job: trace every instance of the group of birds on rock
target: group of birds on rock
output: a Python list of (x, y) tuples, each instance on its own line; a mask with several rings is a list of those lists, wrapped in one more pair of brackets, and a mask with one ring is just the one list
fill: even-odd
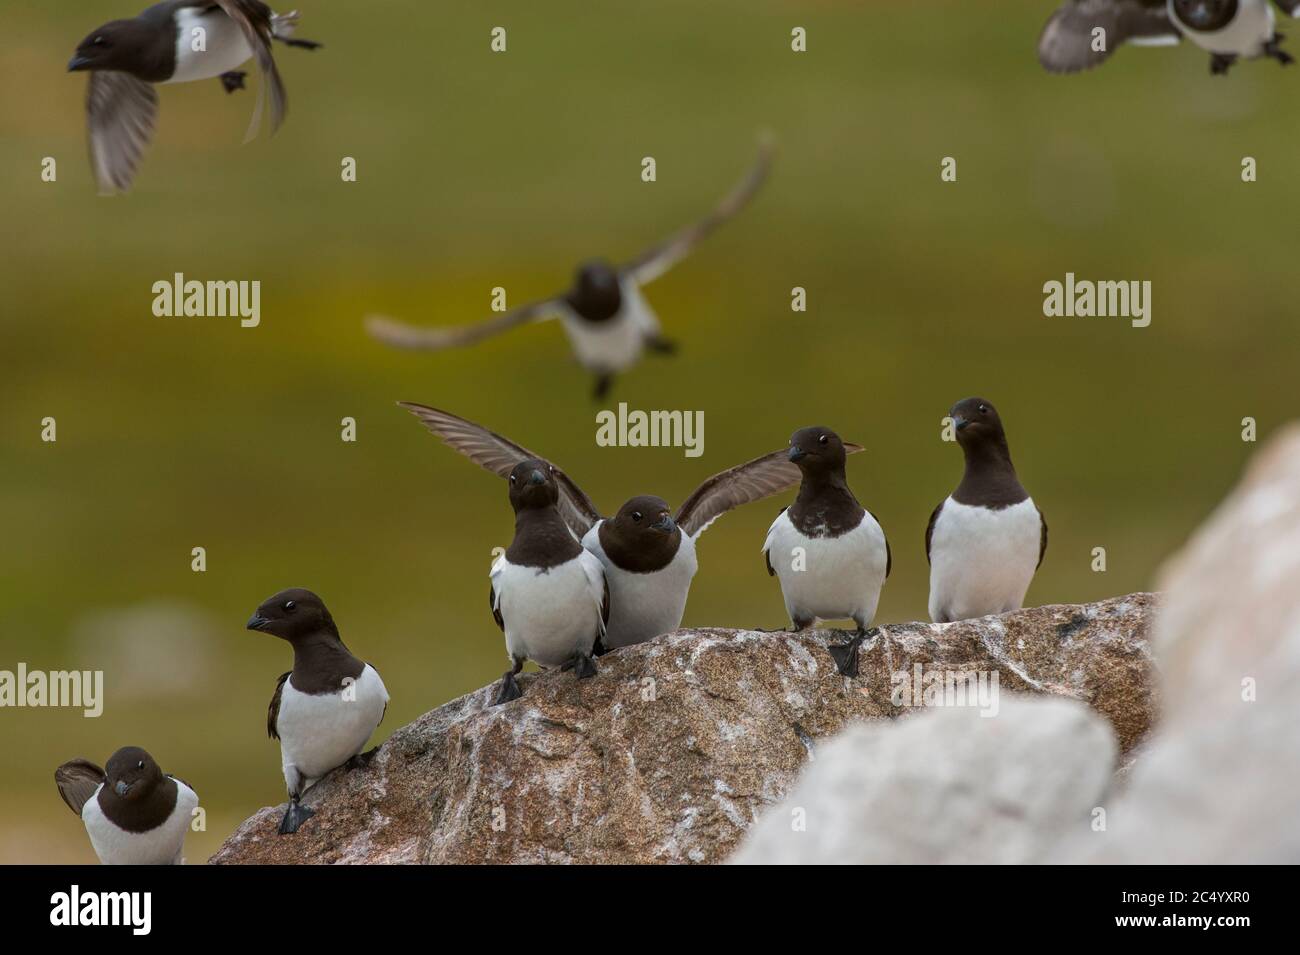
[[(507, 481), (515, 535), (490, 570), (489, 609), (503, 636), (510, 664), (493, 695), (493, 705), (506, 704), (522, 696), (516, 678), (527, 659), (549, 669), (572, 670), (577, 680), (597, 675), (596, 658), (678, 629), (698, 565), (696, 550), (700, 535), (728, 510), (799, 486), (793, 503), (779, 512), (762, 545), (768, 573), (777, 578), (794, 632), (827, 620), (851, 619), (857, 626), (848, 640), (827, 648), (841, 674), (853, 678), (893, 559), (883, 527), (850, 490), (846, 474), (847, 457), (864, 449), (825, 427), (801, 428), (787, 446), (706, 478), (675, 511), (662, 497), (637, 494), (607, 518), (569, 476), (552, 462), (473, 422), (426, 405), (402, 404), (450, 447)], [(929, 616), (939, 623), (1019, 609), (1047, 546), (1047, 522), (1017, 478), (999, 414), (989, 401), (971, 397), (952, 406), (949, 421), (966, 460), (962, 481), (931, 514), (924, 536), (930, 571)], [(264, 601), (246, 627), (285, 639), (293, 648), (293, 669), (279, 677), (268, 711), (267, 732), (279, 740), (289, 801), (278, 832), (292, 834), (314, 813), (300, 802), (307, 788), (339, 766), (366, 767), (375, 751), (361, 752), (386, 712), (389, 695), (377, 670), (350, 653), (322, 599), (307, 589), (289, 589)], [(147, 751), (131, 746), (112, 754), (105, 770), (83, 758), (60, 765), (55, 774), (60, 795), (83, 820), (95, 851), (105, 863), (177, 862), (198, 798), (191, 786), (161, 771)]]
[[(562, 469), (521, 446), (463, 418), (425, 405), (403, 404), (446, 444), (507, 481), (516, 534), (490, 571), (489, 603), (511, 663), (493, 695), (494, 705), (506, 704), (522, 695), (516, 678), (526, 660), (591, 678), (601, 655), (669, 633), (682, 622), (702, 532), (728, 510), (799, 486), (795, 500), (772, 522), (762, 548), (768, 573), (777, 578), (795, 632), (823, 620), (851, 619), (857, 625), (848, 640), (827, 648), (842, 675), (855, 676), (892, 560), (884, 529), (848, 487), (846, 457), (861, 450), (827, 427), (800, 428), (783, 448), (708, 477), (676, 510), (657, 495), (637, 495), (606, 517)], [(218, 78), (229, 93), (245, 88), (242, 64), (255, 59), (264, 79), (249, 133), (256, 133), (268, 98), (273, 130), (286, 114), (286, 94), (272, 52), (273, 43), (314, 50), (321, 44), (293, 37), (298, 13), (276, 14), (262, 0), (164, 0), (135, 17), (102, 25), (80, 44), (67, 68), (91, 73), (87, 105), (93, 171), (102, 192), (128, 191), (155, 125), (158, 85)], [(1047, 545), (1047, 523), (1017, 478), (1000, 418), (990, 402), (972, 397), (955, 405), (949, 413), (966, 462), (961, 484), (932, 512), (924, 537), (930, 569), (929, 616), (941, 622), (1019, 609)], [(322, 599), (307, 589), (289, 589), (263, 602), (246, 627), (287, 640), (294, 652), (293, 668), (279, 678), (268, 710), (267, 733), (279, 740), (289, 802), (278, 831), (293, 834), (314, 812), (301, 802), (309, 786), (339, 767), (365, 768), (375, 751), (362, 751), (386, 712), (389, 695), (376, 669), (350, 653)], [(571, 289), (470, 327), (418, 329), (374, 316), (367, 322), (372, 335), (396, 347), (434, 350), (473, 344), (498, 333), (549, 318), (559, 318), (579, 362), (595, 377), (598, 397), (646, 352), (673, 351), (640, 289), (686, 257), (702, 239), (745, 207), (768, 176), (774, 148), (766, 138), (751, 169), (709, 215), (620, 266), (596, 259), (579, 266)], [(1266, 0), (1071, 0), (1048, 22), (1039, 53), (1048, 69), (1067, 71), (1096, 65), (1111, 49), (1094, 41), (1099, 26), (1114, 44), (1188, 37), (1214, 54), (1216, 72), (1238, 57), (1271, 56), (1286, 63)], [(200, 801), (193, 787), (167, 773), (140, 747), (115, 751), (104, 768), (82, 758), (62, 764), (55, 773), (59, 794), (83, 821), (97, 855), (107, 864), (181, 862), (184, 839)], [(1299, 1), (1281, 4), (1295, 14)]]

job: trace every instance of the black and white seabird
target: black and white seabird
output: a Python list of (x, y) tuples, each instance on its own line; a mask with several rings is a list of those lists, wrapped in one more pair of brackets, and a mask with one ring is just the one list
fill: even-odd
[(419, 404), (401, 403), (447, 444), (493, 473), (507, 477), (521, 461), (540, 460), (556, 477), (559, 513), (571, 534), (602, 563), (610, 593), (610, 610), (601, 649), (614, 649), (646, 641), (680, 627), (692, 579), (698, 570), (696, 547), (699, 537), (719, 517), (735, 507), (776, 494), (797, 484), (801, 473), (783, 449), (713, 475), (692, 492), (675, 514), (662, 498), (648, 495), (629, 498), (612, 518), (603, 518), (588, 496), (564, 472), (545, 459), (483, 427), (458, 416)]
[(508, 549), (493, 563), (490, 573), (489, 605), (497, 625), (503, 632), (511, 666), (503, 675), (494, 706), (516, 699), (522, 694), (515, 678), (528, 658), (545, 668), (573, 669), (578, 680), (596, 675), (593, 657), (609, 617), (610, 593), (600, 561), (578, 542), (559, 513), (559, 473), (545, 461), (526, 458), (509, 471), (509, 499), (515, 514), (515, 535)]
[(251, 138), (260, 126), (264, 100), (270, 96), (272, 131), (280, 126), (286, 111), (286, 93), (271, 51), (272, 41), (314, 50), (320, 43), (290, 38), (298, 19), (297, 11), (278, 16), (262, 0), (168, 0), (151, 6), (135, 18), (111, 21), (93, 32), (78, 46), (67, 70), (91, 72), (87, 101), (89, 141), (93, 170), (102, 194), (128, 191), (154, 130), (158, 101), (155, 85), (220, 78), (227, 93), (244, 88), (245, 73), (237, 68), (255, 56), (265, 79), (247, 135)]
[(390, 697), (376, 669), (352, 655), (343, 643), (333, 620), (320, 597), (307, 589), (286, 589), (265, 601), (247, 623), (247, 629), (271, 634), (290, 642), (294, 652), (294, 668), (280, 677), (268, 708), (267, 733), (281, 742), (283, 771), (290, 801), (279, 828), (280, 835), (292, 833), (315, 812), (299, 803), (302, 796), (313, 783), (344, 763), (354, 767), (366, 765), (374, 751), (362, 755), (363, 747), (382, 720)]
[(138, 747), (122, 747), (109, 758), (106, 770), (86, 759), (75, 759), (56, 768), (55, 781), (62, 799), (83, 821), (97, 856), (105, 865), (181, 864), (184, 840), (199, 800), (194, 790), (182, 780), (163, 773), (149, 753)]
[(981, 398), (968, 398), (956, 404), (949, 413), (965, 458), (965, 474), (955, 491), (934, 509), (925, 532), (926, 553), (930, 568), (929, 617), (938, 624), (1020, 609), (1033, 576), (1046, 551), (1048, 530), (1040, 510), (1018, 480), (998, 413), (991, 403)]
[(848, 485), (845, 472), (846, 456), (864, 449), (860, 446), (843, 442), (837, 434), (826, 427), (810, 427), (794, 432), (786, 455), (800, 470), (802, 479), (795, 503), (782, 510), (770, 528), (763, 546), (768, 573), (778, 578), (788, 614), (796, 631), (812, 626), (816, 620), (853, 619), (859, 628), (850, 643), (829, 648), (841, 674), (857, 676), (859, 651), (877, 608), (881, 590), (893, 564), (887, 538), (875, 516), (861, 506)]
[[(1294, 58), (1279, 48), (1283, 35), (1276, 30), (1274, 12), (1269, 0), (1068, 0), (1050, 18), (1040, 38), (1038, 49), (1040, 62), (1051, 72), (1070, 73), (1091, 68), (1105, 61), (1120, 44), (1149, 45), (1172, 45), (1185, 37), (1211, 54), (1210, 68), (1213, 74), (1224, 74), (1236, 60), (1269, 57), (1287, 66)], [(1277, 5), (1293, 17), (1300, 16), (1300, 0), (1276, 0)], [(1096, 30), (1104, 30), (1104, 44), (1100, 42)]]
[(372, 336), (392, 346), (405, 349), (436, 350), (475, 344), (495, 335), (527, 324), (559, 317), (579, 363), (596, 376), (595, 398), (604, 398), (616, 375), (637, 363), (646, 349), (664, 354), (675, 351), (675, 344), (663, 338), (659, 321), (642, 294), (641, 287), (657, 279), (692, 252), (696, 245), (722, 224), (737, 214), (753, 197), (767, 176), (773, 152), (771, 140), (763, 139), (758, 158), (744, 178), (706, 218), (682, 230), (621, 266), (599, 258), (579, 265), (572, 288), (556, 296), (520, 306), (491, 319), (470, 326), (418, 328), (382, 316), (370, 315), (365, 324)]

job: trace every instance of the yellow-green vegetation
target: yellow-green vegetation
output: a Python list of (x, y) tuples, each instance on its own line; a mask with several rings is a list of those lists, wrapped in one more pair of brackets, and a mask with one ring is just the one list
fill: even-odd
[[(0, 352), (0, 669), (104, 667), (108, 702), (99, 720), (68, 710), (0, 710), (0, 861), (94, 860), (85, 835), (55, 794), (53, 767), (76, 755), (103, 762), (117, 745), (138, 744), (196, 787), (210, 815), (186, 853), (198, 862), (253, 808), (283, 799), (278, 746), (266, 738), (264, 706), (291, 657), (287, 645), (242, 626), (259, 601), (285, 586), (309, 586), (324, 597), (351, 648), (381, 671), (394, 699), (378, 736), (499, 675), (506, 658), (487, 606), (489, 553), (512, 535), (505, 485), (444, 448), (394, 403), (403, 398), (441, 406), (496, 428), (562, 464), (605, 509), (638, 492), (680, 501), (706, 474), (781, 446), (796, 427), (821, 422), (868, 449), (849, 464), (851, 485), (888, 531), (895, 559), (878, 621), (925, 618), (925, 520), (960, 477), (961, 452), (937, 438), (950, 403), (975, 392), (997, 402), (1021, 477), (1048, 517), (1052, 539), (1029, 602), (1079, 602), (1150, 587), (1155, 569), (1223, 495), (1252, 449), (1238, 434), (1247, 414), (1265, 435), (1294, 411), (1298, 340), (1293, 306), (1300, 72), (1252, 62), (1212, 79), (1200, 51), (1124, 49), (1094, 75), (1053, 78), (1037, 66), (1033, 44), (1055, 1), (807, 4), (729, 0), (602, 4), (303, 3), (302, 35), (325, 42), (324, 51), (277, 50), (291, 97), (288, 121), (278, 136), (241, 146), (252, 93), (225, 95), (217, 82), (162, 88), (159, 130), (131, 196), (98, 199), (84, 155), (83, 78), (62, 72), (75, 43), (105, 19), (137, 13), (131, 0), (7, 1), (0, 109), (3, 331)], [(626, 257), (705, 210), (749, 163), (761, 128), (774, 130), (781, 148), (771, 180), (752, 207), (647, 292), (681, 354), (647, 361), (616, 383), (613, 399), (641, 409), (704, 409), (706, 450), (597, 448), (590, 386), (555, 325), (527, 328), (469, 351), (426, 356), (390, 352), (362, 335), (361, 316), (379, 310), (413, 321), (459, 323), (486, 317), (491, 287), (506, 286), (512, 304), (556, 290), (584, 256)], [(727, 515), (705, 534), (685, 625), (781, 626), (785, 612), (759, 552), (767, 525), (788, 496)], [(1043, 318), (1042, 284), (1065, 276), (1153, 282), (1153, 324), (1144, 330), (1120, 320)], [(262, 281), (261, 327), (226, 319), (153, 317), (151, 285), (173, 276)], [(88, 619), (165, 598), (218, 621), (212, 635), (144, 634), (160, 650), (129, 656), (126, 643), (96, 643)], [(128, 685), (124, 669), (161, 672), (197, 652), (185, 690), (162, 697)], [(509, 28), (507, 54), (488, 51), (494, 25)], [(792, 26), (808, 28), (808, 53), (789, 52)], [(1259, 159), (1259, 182), (1241, 183), (1242, 156)], [(942, 157), (958, 158), (958, 182), (939, 182)], [(789, 310), (794, 285), (808, 288), (807, 314)], [(44, 156), (58, 159), (58, 183), (39, 181)], [(57, 444), (39, 441), (44, 416), (58, 419)], [(339, 440), (342, 417), (358, 419), (358, 442)], [(639, 180), (644, 155), (657, 157), (658, 182)], [(359, 182), (340, 182), (340, 162), (357, 158)], [(1107, 548), (1108, 572), (1091, 572), (1091, 548)], [(207, 548), (207, 572), (190, 571), (192, 547)]]

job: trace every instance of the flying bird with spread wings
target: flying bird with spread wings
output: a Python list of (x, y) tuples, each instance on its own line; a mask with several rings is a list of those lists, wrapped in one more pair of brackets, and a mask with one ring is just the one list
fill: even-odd
[(595, 398), (605, 397), (616, 375), (636, 364), (647, 349), (664, 354), (673, 353), (676, 345), (663, 337), (659, 321), (642, 294), (642, 287), (654, 281), (689, 255), (702, 240), (741, 211), (755, 195), (768, 175), (774, 150), (771, 137), (763, 137), (756, 161), (735, 188), (705, 217), (620, 266), (599, 258), (579, 265), (571, 288), (554, 296), (522, 305), (480, 323), (464, 326), (414, 327), (377, 314), (368, 317), (365, 325), (372, 336), (394, 348), (433, 351), (473, 345), (514, 328), (558, 317), (579, 363), (596, 376)]
[(244, 88), (245, 73), (237, 68), (254, 57), (264, 78), (246, 138), (251, 140), (261, 125), (265, 99), (270, 99), (272, 132), (279, 127), (287, 110), (287, 96), (270, 47), (275, 42), (312, 50), (321, 44), (291, 37), (299, 17), (296, 11), (280, 16), (260, 0), (165, 0), (148, 8), (135, 18), (111, 21), (91, 33), (81, 42), (67, 67), (70, 72), (90, 72), (87, 107), (91, 163), (101, 194), (125, 193), (131, 187), (144, 152), (153, 136), (158, 107), (157, 85), (219, 78), (227, 94)]

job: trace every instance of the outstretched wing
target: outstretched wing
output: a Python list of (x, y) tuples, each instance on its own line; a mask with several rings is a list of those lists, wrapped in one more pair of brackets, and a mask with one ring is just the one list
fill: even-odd
[(721, 202), (703, 219), (681, 230), (657, 245), (647, 250), (619, 270), (631, 275), (638, 284), (646, 284), (661, 276), (688, 255), (696, 245), (721, 225), (736, 215), (755, 195), (768, 174), (775, 149), (773, 138), (765, 135), (760, 141), (758, 157), (745, 176)]
[[(676, 512), (675, 519), (683, 532), (693, 537), (703, 532), (714, 520), (735, 507), (756, 501), (798, 485), (802, 474), (796, 465), (789, 460), (787, 448), (765, 455), (711, 476), (692, 493)], [(863, 450), (860, 446), (845, 444), (847, 453)]]
[(84, 805), (94, 794), (96, 790), (106, 779), (106, 774), (101, 767), (85, 759), (75, 759), (59, 766), (55, 772), (56, 785), (61, 797), (73, 812), (80, 817)]
[[(1048, 21), (1039, 40), (1038, 55), (1041, 63), (1049, 72), (1070, 73), (1092, 68), (1102, 63), (1123, 43), (1170, 44), (1179, 42), (1182, 34), (1168, 16), (1166, 0), (1067, 0)], [(1104, 36), (1093, 33), (1099, 28), (1104, 31)]]
[(1285, 12), (1293, 17), (1300, 17), (1300, 0), (1275, 0), (1278, 6)]
[(144, 152), (152, 139), (157, 114), (158, 98), (153, 86), (126, 73), (95, 71), (90, 76), (87, 98), (88, 135), (91, 163), (100, 193), (106, 195), (129, 190)]
[(281, 703), (283, 688), (292, 671), (282, 674), (278, 681), (272, 698), (268, 707), (267, 727), (269, 738), (279, 739), (278, 726), (278, 715)]
[(416, 403), (398, 402), (400, 406), (414, 414), (430, 430), (439, 436), (447, 445), (498, 476), (507, 477), (516, 465), (522, 461), (532, 459), (543, 461), (553, 468), (559, 491), (558, 509), (567, 526), (580, 540), (601, 517), (594, 505), (581, 489), (560, 469), (542, 457), (479, 425), (451, 413)]
[(379, 315), (369, 315), (365, 321), (366, 328), (371, 336), (393, 347), (417, 350), (439, 350), (471, 345), (525, 324), (547, 320), (556, 316), (560, 307), (558, 299), (548, 299), (517, 307), (491, 319), (465, 326), (416, 327)]
[(259, 65), (264, 81), (246, 137), (246, 141), (253, 138), (260, 127), (264, 100), (269, 95), (271, 106), (271, 123), (273, 132), (280, 126), (287, 111), (287, 95), (272, 54), (271, 44), (274, 36), (273, 15), (272, 9), (260, 0), (213, 0), (240, 28)]

